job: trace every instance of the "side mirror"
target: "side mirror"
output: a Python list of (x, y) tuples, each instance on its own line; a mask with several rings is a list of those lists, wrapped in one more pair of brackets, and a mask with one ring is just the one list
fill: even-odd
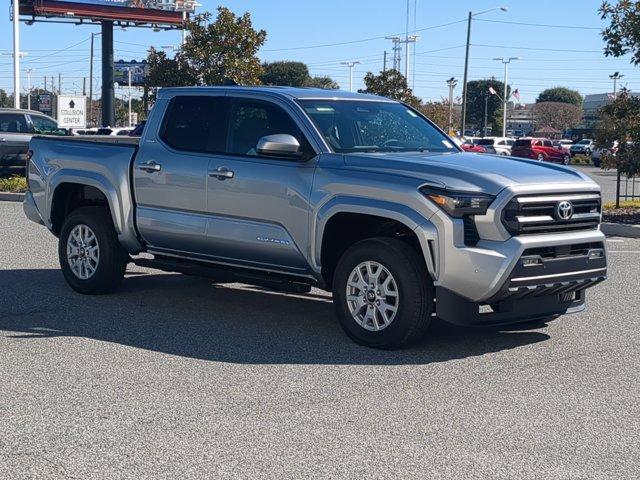
[(296, 138), (289, 134), (272, 134), (260, 138), (255, 149), (260, 155), (282, 156), (299, 156), (300, 152), (300, 144)]

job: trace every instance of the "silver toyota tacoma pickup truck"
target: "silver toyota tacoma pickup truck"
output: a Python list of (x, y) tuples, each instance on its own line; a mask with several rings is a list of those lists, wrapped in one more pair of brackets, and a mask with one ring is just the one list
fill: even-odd
[(123, 138), (74, 138), (34, 137), (29, 147), (28, 190), (23, 207), (28, 218), (45, 226), (59, 238), (59, 260), (65, 279), (74, 290), (86, 294), (103, 294), (118, 288), (128, 263), (169, 271), (208, 276), (219, 282), (239, 282), (302, 293), (313, 287), (332, 291), (337, 315), (347, 335), (360, 344), (382, 348), (398, 348), (422, 336), (434, 315), (457, 324), (487, 325), (544, 319), (584, 309), (586, 289), (606, 279), (606, 239), (600, 231), (601, 199), (598, 184), (572, 168), (529, 160), (463, 152), (437, 127), (412, 107), (380, 97), (326, 90), (271, 87), (196, 87), (162, 89), (140, 140)]

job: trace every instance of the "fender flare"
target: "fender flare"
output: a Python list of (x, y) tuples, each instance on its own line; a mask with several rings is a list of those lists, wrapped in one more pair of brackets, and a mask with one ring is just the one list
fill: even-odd
[(437, 232), (436, 228), (429, 219), (433, 214), (426, 216), (406, 205), (388, 201), (354, 196), (341, 195), (333, 197), (321, 206), (314, 214), (311, 221), (311, 264), (315, 271), (321, 271), (321, 251), (325, 228), (330, 219), (340, 213), (350, 213), (370, 215), (391, 219), (399, 222), (416, 233), (430, 274), (434, 277), (436, 269), (429, 245), (429, 241), (437, 242)]

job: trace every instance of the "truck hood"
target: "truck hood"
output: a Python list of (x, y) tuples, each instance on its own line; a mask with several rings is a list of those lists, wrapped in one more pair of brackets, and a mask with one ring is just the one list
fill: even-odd
[(484, 192), (495, 195), (505, 188), (517, 185), (540, 184), (562, 184), (580, 182), (594, 183), (589, 177), (574, 169), (554, 164), (512, 157), (461, 152), (457, 153), (360, 153), (344, 155), (346, 168), (360, 169), (372, 172), (405, 176), (423, 180), (427, 183), (455, 190)]

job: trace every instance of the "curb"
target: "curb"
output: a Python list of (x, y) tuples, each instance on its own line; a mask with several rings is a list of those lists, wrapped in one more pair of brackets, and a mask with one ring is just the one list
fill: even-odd
[(16, 193), (4, 192), (0, 192), (0, 201), (17, 202), (23, 202), (25, 195), (24, 193)]
[(615, 223), (601, 223), (601, 230), (605, 235), (609, 236), (613, 236), (631, 238), (640, 238), (640, 225), (636, 225)]

